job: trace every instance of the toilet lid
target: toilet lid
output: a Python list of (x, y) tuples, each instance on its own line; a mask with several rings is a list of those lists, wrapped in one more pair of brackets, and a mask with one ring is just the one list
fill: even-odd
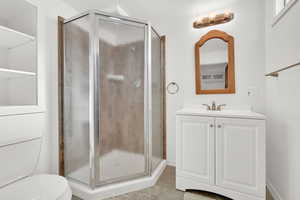
[(11, 184), (0, 189), (0, 199), (7, 200), (64, 200), (71, 200), (72, 194), (70, 188), (66, 179), (62, 177), (55, 175), (34, 175), (36, 176), (31, 176)]

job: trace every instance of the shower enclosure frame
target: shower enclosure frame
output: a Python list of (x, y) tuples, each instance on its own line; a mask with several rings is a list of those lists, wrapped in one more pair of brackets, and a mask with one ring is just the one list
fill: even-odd
[[(87, 16), (90, 16), (89, 25), (89, 78), (89, 138), (89, 172), (90, 170), (89, 178), (89, 182), (88, 186), (94, 189), (100, 186), (106, 185), (111, 183), (127, 181), (151, 175), (153, 169), (152, 162), (152, 76), (151, 78), (152, 66), (151, 60), (152, 30), (161, 39), (161, 35), (151, 26), (151, 23), (147, 21), (124, 16), (116, 15), (96, 10), (90, 10), (65, 20), (60, 19), (62, 25)], [(138, 24), (144, 27), (144, 96), (144, 145), (145, 169), (143, 173), (125, 177), (117, 178), (107, 181), (101, 182), (99, 173), (100, 165), (99, 167), (100, 147), (100, 107), (99, 109), (100, 101), (100, 59), (101, 59), (99, 51), (99, 37), (97, 31), (98, 30), (97, 15), (100, 15), (106, 17), (115, 22), (121, 22), (127, 24)], [(161, 61), (161, 76), (163, 77), (162, 84), (163, 95), (165, 95), (164, 88), (164, 68), (162, 58)], [(65, 47), (64, 30), (61, 31), (63, 40), (62, 48), (64, 49), (62, 53), (65, 55)], [(163, 105), (162, 115), (165, 122), (165, 112), (164, 114), (165, 105)], [(63, 91), (60, 92), (61, 98), (61, 104), (63, 100)], [(66, 62), (65, 60), (65, 56), (63, 58), (63, 70)], [(84, 183), (78, 180), (70, 178), (76, 182)], [(162, 127), (163, 131), (165, 131), (165, 126), (163, 123)], [(61, 135), (63, 135), (63, 130), (61, 129)], [(165, 140), (161, 142), (165, 145)], [(166, 150), (163, 146), (163, 151)], [(60, 170), (62, 175), (64, 173)], [(163, 152), (163, 156), (166, 154)]]

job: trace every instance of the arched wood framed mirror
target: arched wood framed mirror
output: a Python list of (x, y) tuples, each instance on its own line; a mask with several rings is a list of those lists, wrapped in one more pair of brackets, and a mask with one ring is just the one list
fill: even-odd
[(212, 30), (202, 37), (200, 39), (195, 46), (195, 62), (196, 94), (226, 94), (235, 93), (235, 83), (234, 60), (234, 38), (230, 35), (222, 31), (216, 30)]

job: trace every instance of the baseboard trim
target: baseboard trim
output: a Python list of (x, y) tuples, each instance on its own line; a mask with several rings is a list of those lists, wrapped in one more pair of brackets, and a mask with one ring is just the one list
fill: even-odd
[(167, 161), (167, 165), (169, 166), (176, 167), (176, 163), (171, 161)]
[(273, 185), (270, 181), (271, 180), (267, 180), (267, 187), (272, 196), (274, 200), (284, 200), (280, 195), (278, 191)]

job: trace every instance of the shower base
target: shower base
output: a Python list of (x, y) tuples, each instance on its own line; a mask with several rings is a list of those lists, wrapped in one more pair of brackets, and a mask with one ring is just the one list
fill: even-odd
[[(166, 161), (162, 160), (158, 166), (151, 176), (144, 177), (129, 181), (125, 182), (117, 183), (105, 186), (100, 187), (93, 190), (86, 185), (73, 180), (74, 179), (82, 181), (80, 182), (88, 183), (89, 173), (89, 166), (87, 165), (80, 168), (68, 175), (70, 178), (69, 183), (72, 189), (73, 194), (85, 200), (98, 200), (115, 196), (143, 189), (154, 185), (162, 173), (166, 166)], [(100, 162), (102, 164), (100, 174), (101, 180), (108, 180), (113, 177), (117, 177), (120, 175), (129, 175), (140, 170), (144, 168), (145, 163), (144, 158), (142, 155), (115, 150), (108, 154), (103, 157)], [(157, 163), (161, 160), (153, 158), (155, 163)], [(130, 163), (136, 163), (133, 165)]]

